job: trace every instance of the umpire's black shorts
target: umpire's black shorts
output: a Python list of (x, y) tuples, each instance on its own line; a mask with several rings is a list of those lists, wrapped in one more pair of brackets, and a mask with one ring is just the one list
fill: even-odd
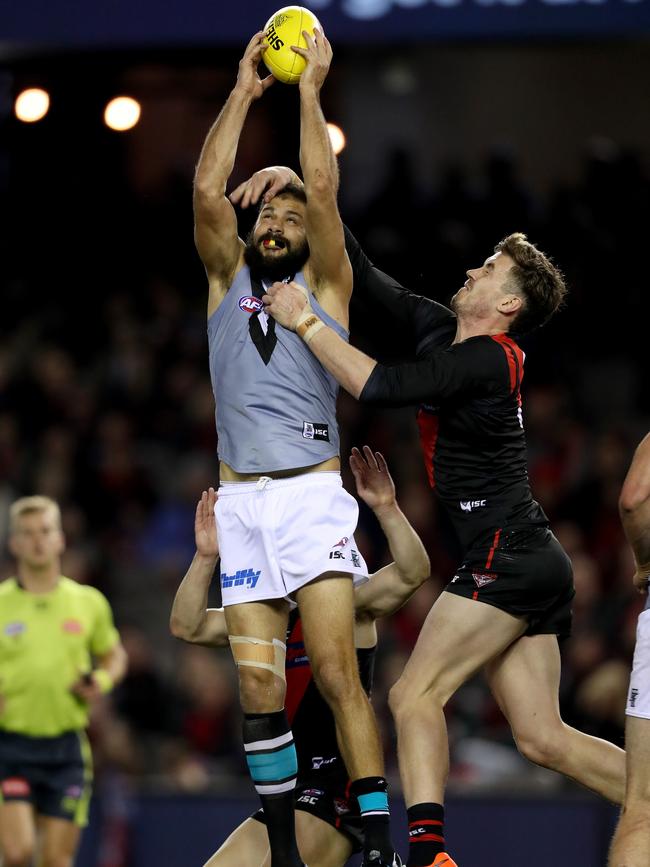
[(46, 816), (65, 819), (82, 827), (87, 824), (92, 781), (92, 762), (90, 748), (84, 731), (71, 731), (55, 737), (31, 737), (16, 733), (0, 730), (0, 802), (25, 801), (31, 803), (37, 813)]
[(571, 560), (549, 528), (534, 527), (497, 530), (488, 544), (470, 549), (445, 591), (492, 605), (529, 622), (525, 635), (550, 634), (566, 637), (571, 632), (572, 602), (575, 593)]

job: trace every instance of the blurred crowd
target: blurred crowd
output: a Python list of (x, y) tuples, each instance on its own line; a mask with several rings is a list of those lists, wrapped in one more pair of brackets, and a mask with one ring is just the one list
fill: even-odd
[[(138, 786), (198, 791), (247, 781), (241, 747), (235, 674), (229, 653), (181, 644), (170, 637), (167, 624), (173, 595), (193, 554), (193, 514), (202, 489), (217, 482), (214, 404), (208, 375), (204, 280), (191, 245), (190, 188), (171, 184), (156, 198), (119, 204), (122, 188), (111, 175), (103, 180), (102, 213), (76, 213), (74, 224), (55, 219), (67, 186), (62, 178), (51, 178), (41, 201), (46, 217), (38, 243), (23, 242), (9, 259), (0, 345), (0, 535), (6, 532), (8, 506), (17, 495), (41, 492), (61, 502), (66, 536), (65, 573), (98, 587), (110, 598), (131, 664), (126, 681), (96, 709), (92, 730), (100, 776), (118, 774)], [(449, 163), (433, 193), (423, 196), (408, 154), (397, 150), (387, 161), (384, 180), (373, 199), (345, 218), (375, 262), (413, 289), (443, 302), (463, 283), (465, 269), (480, 264), (503, 235), (521, 229), (553, 257), (566, 273), (571, 292), (566, 310), (549, 327), (524, 343), (528, 358), (523, 394), (532, 488), (573, 560), (577, 592), (573, 635), (563, 646), (562, 706), (566, 721), (621, 744), (626, 688), (641, 598), (632, 589), (632, 563), (617, 514), (617, 497), (635, 445), (648, 428), (645, 334), (639, 312), (644, 289), (639, 255), (650, 204), (650, 181), (639, 156), (603, 139), (586, 146), (582, 176), (539, 201), (519, 175), (516, 157), (505, 148), (487, 154), (481, 176), (472, 180), (464, 165)], [(351, 446), (367, 443), (385, 454), (395, 478), (401, 506), (425, 542), (431, 558), (432, 578), (396, 616), (382, 625), (374, 699), (384, 733), (389, 774), (396, 775), (396, 756), (386, 697), (413, 646), (426, 612), (454, 571), (456, 545), (427, 485), (412, 410), (370, 411), (341, 394), (340, 409), (344, 463)], [(460, 691), (448, 708), (454, 786), (564, 785), (560, 778), (533, 768), (516, 754), (506, 723), (479, 676)], [(351, 339), (389, 361), (409, 351), (390, 323), (354, 308)], [(387, 547), (372, 514), (362, 505), (358, 542), (372, 570), (388, 561)], [(111, 255), (108, 230), (113, 221), (127, 227), (132, 246)], [(0, 578), (13, 570), (3, 545)], [(354, 480), (346, 467), (344, 483), (353, 492)], [(212, 604), (220, 604), (216, 580)]]

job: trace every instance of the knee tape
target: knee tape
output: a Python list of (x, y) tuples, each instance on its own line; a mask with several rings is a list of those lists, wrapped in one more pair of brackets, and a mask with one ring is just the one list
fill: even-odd
[(286, 682), (285, 669), (286, 645), (277, 639), (269, 641), (246, 636), (228, 636), (234, 660), (238, 666), (250, 666), (269, 670), (284, 682)]

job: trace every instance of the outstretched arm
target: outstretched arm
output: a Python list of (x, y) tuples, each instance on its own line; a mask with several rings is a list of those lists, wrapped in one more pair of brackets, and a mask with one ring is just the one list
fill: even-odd
[(365, 309), (380, 309), (397, 326), (407, 329), (414, 344), (416, 356), (421, 357), (433, 348), (450, 346), (456, 331), (456, 316), (446, 307), (428, 298), (415, 294), (401, 285), (398, 281), (375, 266), (365, 253), (351, 231), (344, 226), (346, 247), (353, 271), (353, 295), (355, 303), (361, 303)]
[[(417, 295), (404, 287), (394, 278), (377, 268), (364, 252), (356, 238), (348, 227), (343, 225), (345, 246), (352, 267), (354, 300), (367, 308), (380, 308), (396, 325), (409, 329), (415, 342), (416, 353), (419, 357), (435, 347), (446, 347), (452, 342), (456, 329), (456, 316), (448, 308), (426, 297)], [(244, 209), (261, 200), (267, 202), (277, 195), (289, 184), (302, 185), (302, 181), (298, 174), (287, 166), (271, 166), (260, 170), (238, 186), (230, 195), (230, 201)], [(331, 152), (335, 168), (337, 160)], [(338, 171), (336, 167), (336, 178), (338, 183)]]
[(195, 534), (197, 550), (193, 560), (176, 594), (170, 617), (170, 630), (174, 636), (188, 642), (214, 646), (228, 646), (228, 636), (223, 609), (207, 609), (208, 592), (218, 558), (218, 547), (214, 506), (216, 502), (216, 493), (211, 487), (208, 491), (204, 491), (197, 507), (195, 519)]
[(633, 584), (642, 592), (647, 593), (650, 574), (650, 434), (648, 434), (638, 446), (623, 486), (619, 501), (619, 509), (625, 533), (634, 553), (636, 568)]
[(282, 326), (296, 332), (309, 347), (315, 356), (342, 387), (361, 402), (387, 406), (401, 406), (416, 405), (422, 402), (437, 402), (471, 392), (486, 393), (506, 387), (509, 381), (508, 369), (503, 350), (498, 344), (490, 340), (473, 343), (459, 343), (445, 350), (438, 349), (429, 353), (422, 360), (390, 366), (380, 364), (342, 339), (314, 313), (304, 292), (296, 283), (283, 284), (275, 283), (263, 297), (265, 308)]
[(327, 127), (320, 103), (320, 91), (327, 75), (332, 57), (332, 49), (324, 34), (315, 28), (313, 37), (306, 31), (302, 31), (307, 44), (307, 49), (293, 48), (305, 58), (307, 65), (301, 76), (299, 87), (301, 120), (300, 143), (300, 159), (307, 202), (306, 209), (306, 228), (310, 251), (309, 269), (318, 300), (330, 314), (347, 329), (348, 323), (348, 306), (352, 288), (352, 272), (345, 248), (343, 228), (337, 205), (338, 172)]
[(194, 185), (195, 243), (207, 271), (210, 284), (209, 314), (216, 309), (229, 285), (238, 266), (243, 246), (237, 235), (237, 224), (235, 212), (225, 193), (227, 181), (233, 170), (239, 140), (250, 105), (263, 94), (273, 81), (272, 75), (262, 80), (258, 77), (257, 68), (265, 45), (263, 32), (259, 32), (251, 39), (241, 60), (236, 84), (206, 139), (198, 162)]
[(373, 621), (378, 618), (392, 614), (401, 607), (430, 575), (430, 562), (423, 543), (400, 509), (396, 501), (394, 484), (383, 456), (378, 452), (374, 453), (368, 446), (364, 446), (363, 455), (354, 447), (349, 464), (355, 477), (358, 494), (373, 510), (386, 536), (394, 562), (375, 573), (370, 580), (355, 590), (355, 609), (357, 621), (365, 619)]

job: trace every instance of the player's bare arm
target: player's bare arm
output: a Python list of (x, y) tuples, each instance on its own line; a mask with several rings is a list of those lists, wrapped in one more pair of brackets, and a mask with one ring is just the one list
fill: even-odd
[(388, 406), (408, 406), (435, 399), (445, 399), (471, 390), (487, 392), (494, 387), (495, 364), (505, 383), (506, 367), (497, 345), (490, 342), (478, 350), (462, 342), (447, 349), (431, 352), (422, 360), (389, 366), (381, 364), (345, 342), (315, 314), (305, 294), (298, 285), (274, 283), (263, 298), (266, 310), (282, 325), (296, 332), (309, 347), (319, 361), (351, 395), (365, 403)]
[(214, 508), (217, 497), (215, 490), (211, 488), (203, 492), (196, 509), (195, 526), (196, 553), (175, 597), (170, 618), (170, 630), (174, 636), (185, 641), (210, 646), (228, 646), (228, 636), (223, 609), (207, 609), (209, 587), (217, 564), (219, 553)]
[(430, 575), (430, 562), (423, 543), (399, 507), (396, 498), (394, 484), (384, 457), (378, 452), (374, 452), (365, 445), (362, 453), (354, 447), (350, 459), (350, 466), (355, 478), (358, 496), (373, 510), (387, 539), (393, 562), (373, 575), (370, 580), (355, 590), (355, 606), (357, 639), (359, 639), (359, 626), (365, 624), (372, 629), (372, 636), (376, 642), (374, 621), (378, 618), (392, 614), (402, 606)]
[(282, 284), (275, 283), (269, 289), (268, 294), (263, 296), (265, 308), (282, 326), (296, 332), (308, 344), (310, 349), (322, 364), (351, 395), (358, 399), (377, 362), (347, 343), (315, 315), (303, 290), (296, 283)]
[(328, 73), (332, 57), (332, 48), (324, 35), (316, 28), (312, 37), (307, 31), (303, 32), (307, 45), (307, 49), (293, 48), (308, 62), (299, 82), (301, 115), (300, 161), (307, 200), (306, 213), (306, 229), (310, 250), (308, 266), (311, 286), (325, 310), (347, 329), (348, 323), (348, 305), (352, 290), (352, 272), (345, 248), (343, 226), (337, 207), (338, 172), (325, 120), (320, 103), (320, 91)]
[(619, 500), (619, 509), (625, 533), (634, 553), (636, 569), (634, 577), (634, 584), (640, 592), (647, 593), (650, 574), (650, 434), (648, 434), (638, 446), (623, 486)]
[(238, 238), (236, 214), (226, 194), (226, 186), (233, 169), (239, 140), (249, 108), (273, 82), (273, 76), (260, 79), (257, 70), (265, 44), (263, 31), (255, 34), (249, 43), (240, 62), (236, 84), (206, 139), (199, 159), (194, 184), (195, 243), (207, 272), (210, 290), (208, 316), (216, 310), (243, 261), (243, 242)]

